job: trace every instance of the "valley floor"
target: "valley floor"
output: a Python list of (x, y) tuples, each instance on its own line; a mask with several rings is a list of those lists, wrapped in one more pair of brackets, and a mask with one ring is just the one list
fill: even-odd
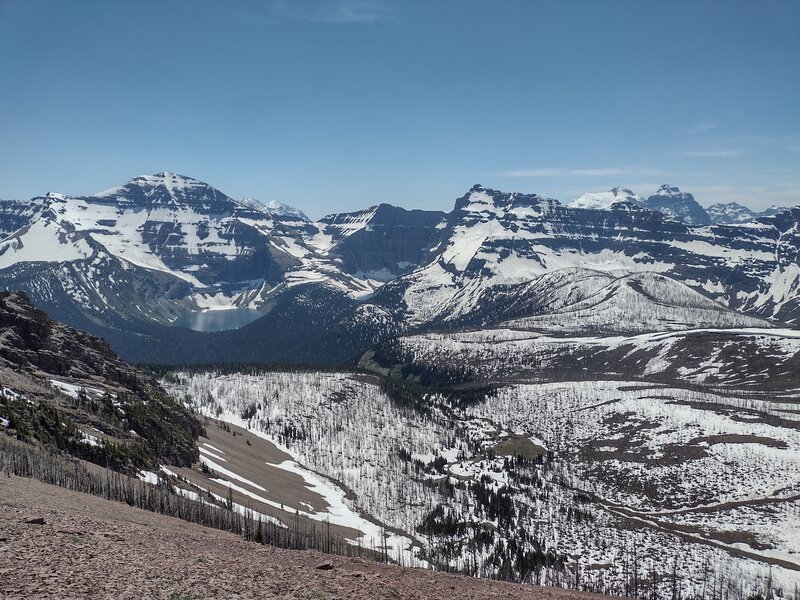
[[(237, 536), (27, 479), (0, 474), (0, 598), (165, 598), (177, 600), (208, 598), (323, 598), (328, 599), (421, 598), (521, 598), (543, 600), (563, 600), (599, 598), (603, 596), (549, 588), (525, 586), (405, 568), (307, 551), (290, 551), (247, 542)], [(44, 518), (44, 525), (25, 523), (34, 518)], [(333, 568), (318, 569), (325, 562)]]

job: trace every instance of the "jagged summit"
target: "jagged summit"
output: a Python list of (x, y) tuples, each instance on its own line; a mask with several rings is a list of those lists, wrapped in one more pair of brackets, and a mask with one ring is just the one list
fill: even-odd
[(773, 205), (758, 214), (763, 217), (773, 216), (785, 211), (790, 210), (790, 207)]
[[(184, 181), (199, 182), (196, 179), (183, 175), (167, 171), (163, 171), (150, 176), (151, 177), (157, 179), (170, 180), (177, 181), (184, 180)], [(138, 178), (145, 178), (149, 177), (145, 175)]]
[(736, 202), (730, 202), (728, 203), (719, 203), (709, 206), (706, 210), (714, 224), (729, 224), (750, 222), (759, 215), (748, 208)]
[(568, 204), (569, 207), (599, 210), (605, 210), (609, 209), (615, 204), (626, 202), (637, 204), (643, 204), (645, 199), (627, 188), (618, 186), (603, 192), (595, 192), (585, 193)]
[(655, 195), (667, 196), (674, 197), (682, 197), (685, 193), (680, 191), (679, 187), (668, 184), (662, 184), (657, 191)]
[(271, 212), (287, 216), (294, 216), (306, 221), (310, 220), (301, 210), (276, 200), (271, 200), (264, 205)]
[(43, 197), (43, 198), (51, 200), (63, 200), (67, 197), (65, 194), (54, 192), (47, 192)]
[[(159, 205), (204, 205), (216, 212), (228, 212), (234, 204), (234, 200), (208, 184), (193, 178), (169, 172), (162, 172), (152, 175), (142, 175), (135, 177), (123, 185), (108, 189), (88, 197), (95, 199), (114, 202), (124, 205), (148, 206)], [(228, 204), (224, 209), (220, 203)]]
[(656, 192), (646, 199), (627, 188), (618, 186), (602, 192), (586, 192), (566, 205), (571, 208), (599, 210), (619, 209), (623, 208), (623, 204), (628, 208), (642, 207), (662, 213), (669, 218), (691, 225), (730, 224), (740, 224), (749, 222), (758, 217), (770, 217), (788, 209), (774, 205), (761, 212), (757, 212), (737, 202), (717, 203), (704, 208), (696, 201), (691, 193), (684, 192), (677, 186), (663, 183)]
[(182, 175), (165, 171), (151, 175), (140, 175), (133, 178), (125, 184), (108, 189), (93, 195), (95, 197), (104, 197), (118, 194), (123, 188), (136, 186), (141, 187), (157, 187), (162, 186), (168, 189), (184, 189), (188, 187), (211, 187), (206, 184), (196, 179)]
[(694, 198), (692, 194), (682, 191), (676, 186), (664, 184), (643, 203), (647, 208), (661, 212), (668, 217), (685, 223), (689, 225), (711, 225), (712, 220), (706, 211)]
[(466, 194), (456, 200), (454, 212), (480, 213), (488, 210), (493, 211), (497, 209), (507, 211), (515, 207), (547, 206), (552, 207), (560, 204), (558, 200), (547, 198), (538, 194), (527, 194), (516, 192), (506, 192), (486, 187), (480, 184), (475, 184)]
[(245, 197), (238, 201), (242, 205), (266, 214), (275, 216), (295, 218), (304, 221), (311, 221), (301, 210), (276, 200), (271, 200), (265, 203), (255, 198), (249, 197)]

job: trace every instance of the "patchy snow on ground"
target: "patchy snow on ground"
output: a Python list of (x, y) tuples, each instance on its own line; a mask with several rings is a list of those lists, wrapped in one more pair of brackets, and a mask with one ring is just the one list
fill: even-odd
[[(245, 428), (274, 444), (294, 459), (273, 466), (300, 475), (310, 490), (319, 494), (330, 506), (325, 512), (297, 511), (302, 515), (318, 521), (350, 527), (360, 532), (360, 537), (350, 541), (365, 547), (387, 546), (389, 557), (401, 557), (403, 564), (425, 564), (416, 555), (414, 537), (395, 534), (361, 515), (362, 511), (392, 527), (397, 527), (391, 519), (387, 520), (370, 505), (360, 501), (356, 505), (347, 499), (344, 489), (313, 471), (319, 472), (343, 483), (349, 489), (364, 489), (363, 484), (369, 483), (369, 499), (381, 497), (387, 491), (374, 487), (374, 475), (380, 470), (367, 443), (361, 449), (350, 445), (343, 436), (335, 447), (327, 443), (316, 446), (300, 446), (282, 434), (286, 427), (319, 428), (319, 434), (324, 434), (323, 426), (336, 431), (336, 427), (329, 419), (336, 419), (336, 415), (328, 415), (324, 422), (301, 419), (301, 410), (312, 410), (315, 403), (329, 401), (328, 394), (337, 390), (340, 383), (359, 385), (337, 373), (300, 379), (289, 373), (275, 373), (273, 378), (263, 380), (257, 377), (242, 380), (240, 375), (222, 376), (214, 382), (222, 386), (213, 391), (214, 404), (195, 403), (195, 408), (208, 415)], [(227, 469), (212, 459), (206, 450), (199, 458), (218, 474), (224, 485), (245, 485), (233, 488), (278, 509), (281, 505), (246, 487), (249, 483), (255, 489), (264, 492), (264, 488)], [(192, 393), (208, 384), (205, 376), (197, 375), (187, 380), (188, 387), (171, 386), (172, 392), (199, 398)], [(254, 419), (241, 419), (242, 410), (254, 403), (262, 405)], [(388, 413), (383, 424), (391, 427), (392, 418)], [(347, 417), (348, 429), (356, 423), (352, 417)], [(331, 468), (320, 468), (323, 463)], [(420, 488), (420, 498), (425, 494)], [(351, 406), (349, 402), (341, 408)], [(329, 407), (336, 408), (335, 402)]]
[(105, 391), (98, 388), (82, 385), (78, 385), (51, 379), (50, 382), (52, 386), (71, 398), (76, 399), (83, 393), (92, 396), (99, 397), (105, 395)]
[[(632, 563), (634, 547), (642, 577), (654, 569), (664, 574), (664, 595), (671, 568), (680, 570), (683, 594), (701, 593), (705, 569), (710, 568), (720, 580), (753, 582), (762, 587), (768, 579), (790, 590), (798, 574), (783, 566), (794, 561), (797, 500), (782, 500), (800, 492), (800, 440), (797, 429), (773, 421), (780, 408), (768, 398), (739, 397), (632, 382), (572, 382), (505, 386), (480, 402), (459, 409), (441, 398), (429, 397), (430, 411), (422, 413), (395, 405), (369, 377), (344, 373), (269, 372), (258, 375), (179, 372), (176, 381), (164, 381), (172, 394), (189, 400), (200, 411), (241, 426), (275, 443), (294, 458), (277, 466), (299, 474), (332, 505), (330, 511), (316, 515), (376, 535), (380, 526), (367, 525), (359, 515), (364, 513), (408, 535), (388, 540), (393, 552), (416, 553), (423, 547), (425, 559), (491, 576), (494, 546), (479, 545), (477, 534), (483, 526), (493, 528), (493, 538), (572, 557), (562, 570), (547, 568), (530, 574), (530, 580), (564, 586), (577, 568), (583, 581), (599, 589), (624, 591), (625, 573)], [(470, 548), (456, 555), (443, 553), (453, 539), (438, 535), (419, 536), (418, 527), (439, 507), (468, 528), (458, 543)], [(487, 493), (510, 497), (516, 515), (510, 525), (480, 505), (471, 486), (481, 485)], [(515, 455), (496, 454), (500, 449), (523, 440), (547, 455), (518, 465)], [(346, 498), (343, 490), (316, 472), (343, 483), (354, 495)], [(537, 533), (526, 541), (518, 537), (519, 528)], [(700, 529), (691, 535), (676, 530), (684, 524)], [(240, 416), (246, 408), (255, 415), (247, 421)]]

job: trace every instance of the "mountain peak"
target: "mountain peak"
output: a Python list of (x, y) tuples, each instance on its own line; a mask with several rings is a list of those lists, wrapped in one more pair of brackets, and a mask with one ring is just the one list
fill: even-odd
[(644, 202), (644, 198), (636, 194), (628, 188), (617, 186), (608, 191), (600, 192), (593, 192), (585, 193), (568, 204), (569, 207), (599, 210), (605, 210), (610, 209), (613, 205), (621, 203), (627, 203), (640, 204)]
[(141, 175), (132, 179), (131, 182), (135, 182), (139, 185), (163, 185), (168, 188), (183, 188), (189, 186), (195, 187), (200, 186), (210, 186), (200, 181), (190, 177), (165, 171), (152, 175)]
[[(177, 204), (206, 205), (213, 203), (232, 203), (233, 201), (220, 191), (205, 183), (190, 177), (165, 171), (151, 175), (141, 175), (134, 178), (122, 185), (94, 194), (93, 198), (125, 204), (130, 204), (142, 206), (147, 205)], [(220, 212), (226, 212), (220, 207)]]
[(266, 205), (258, 199), (251, 197), (242, 197), (238, 202), (243, 205), (263, 212), (267, 209)]
[(645, 202), (645, 207), (660, 212), (670, 218), (676, 220), (681, 221), (689, 225), (708, 225), (712, 223), (712, 219), (703, 207), (696, 201), (691, 193), (683, 192), (676, 186), (664, 184), (652, 195)]
[(713, 207), (728, 208), (746, 208), (745, 206), (737, 202), (733, 201), (726, 203), (718, 203), (710, 206), (709, 208)]
[(684, 194), (684, 193), (680, 191), (679, 187), (668, 184), (662, 184), (659, 188), (654, 195), (665, 196), (680, 196)]
[(759, 212), (759, 216), (772, 216), (776, 215), (781, 212), (789, 210), (789, 207), (774, 205), (772, 205), (760, 213)]
[(714, 224), (726, 224), (745, 223), (754, 219), (758, 215), (748, 208), (734, 201), (726, 203), (719, 203), (709, 206), (706, 210)]
[(554, 206), (560, 205), (557, 200), (544, 197), (537, 194), (528, 194), (516, 192), (504, 192), (476, 184), (463, 196), (457, 199), (455, 205), (453, 213), (468, 214), (475, 215), (485, 213), (493, 213), (498, 214), (525, 207), (548, 207), (543, 210), (549, 210)]
[(616, 194), (624, 194), (630, 196), (635, 195), (633, 191), (628, 188), (620, 186), (612, 187), (610, 191)]
[(283, 217), (290, 217), (305, 221), (311, 221), (301, 210), (276, 200), (271, 200), (266, 203), (251, 197), (245, 197), (238, 202), (243, 205), (265, 214)]

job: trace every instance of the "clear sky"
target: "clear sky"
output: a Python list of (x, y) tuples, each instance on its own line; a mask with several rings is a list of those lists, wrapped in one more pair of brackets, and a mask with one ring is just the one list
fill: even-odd
[(446, 209), (475, 182), (509, 191), (535, 192), (568, 201), (583, 192), (624, 185), (645, 196), (663, 182), (680, 186), (704, 204), (733, 200), (755, 207), (800, 204), (800, 1), (664, 0), (447, 1), (329, 0), (320, 2), (175, 0), (95, 1), (0, 0), (0, 198), (26, 198), (49, 191), (86, 195), (117, 185), (136, 175), (168, 170), (196, 177), (235, 197), (249, 196), (293, 204), (314, 217), (386, 201), (410, 208)]

